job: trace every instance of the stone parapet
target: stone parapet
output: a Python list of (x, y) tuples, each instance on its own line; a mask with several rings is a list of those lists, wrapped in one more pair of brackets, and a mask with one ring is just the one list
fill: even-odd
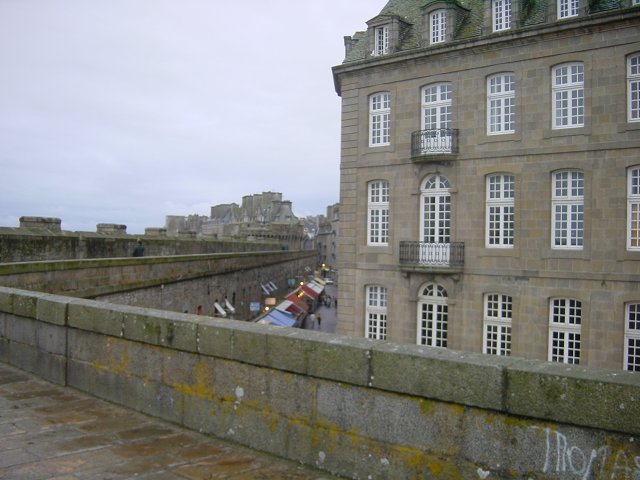
[(600, 370), (375, 341), (112, 304), (0, 287), (0, 360), (105, 399), (178, 424), (352, 478), (609, 478), (623, 471), (628, 479), (640, 474), (640, 447), (634, 439), (640, 432), (640, 376), (630, 372)]

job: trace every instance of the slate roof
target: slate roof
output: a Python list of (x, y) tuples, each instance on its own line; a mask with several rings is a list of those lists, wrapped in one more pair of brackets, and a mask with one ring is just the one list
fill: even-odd
[[(423, 40), (425, 36), (423, 30), (423, 9), (432, 3), (439, 2), (451, 5), (464, 14), (460, 16), (461, 21), (458, 25), (454, 25), (454, 36), (456, 41), (481, 36), (484, 17), (484, 2), (491, 0), (390, 0), (375, 18), (382, 16), (396, 16), (405, 22), (408, 26), (402, 37), (399, 47), (397, 51), (406, 51), (428, 47)], [(512, 0), (519, 2), (517, 23), (523, 28), (547, 22), (548, 20), (549, 3), (555, 0)], [(359, 61), (368, 58), (368, 52), (367, 31), (357, 32), (351, 37), (352, 45), (344, 59), (344, 63)], [(588, 0), (587, 10), (589, 14), (615, 9), (624, 8), (623, 0)]]

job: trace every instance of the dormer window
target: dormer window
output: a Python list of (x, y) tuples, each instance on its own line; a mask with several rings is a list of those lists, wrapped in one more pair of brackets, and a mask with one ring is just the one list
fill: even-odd
[(389, 26), (381, 26), (374, 29), (374, 49), (372, 53), (375, 56), (384, 55), (388, 53), (389, 49)]
[(433, 11), (429, 16), (430, 34), (430, 44), (436, 44), (444, 42), (446, 38), (447, 28), (447, 20), (446, 11), (443, 9)]
[(368, 28), (367, 33), (369, 49), (369, 56), (374, 57), (390, 54), (397, 51), (400, 47), (405, 34), (411, 26), (401, 18), (395, 15), (380, 15), (372, 19), (367, 22)]
[(561, 19), (575, 17), (579, 15), (579, 0), (558, 0), (557, 6), (558, 12), (558, 19)]
[(511, 17), (512, 13), (511, 4), (511, 0), (492, 0), (492, 24), (493, 32), (508, 30), (511, 28)]
[(458, 4), (456, 0), (432, 0), (423, 7), (423, 15), (422, 19), (423, 25), (423, 35), (422, 40), (424, 44), (435, 45), (456, 40), (457, 34), (467, 21), (470, 14), (470, 10)]

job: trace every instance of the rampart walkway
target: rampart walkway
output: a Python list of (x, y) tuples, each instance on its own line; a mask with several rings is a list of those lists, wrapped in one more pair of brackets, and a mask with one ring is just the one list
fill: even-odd
[(7, 480), (16, 479), (40, 480), (105, 479), (115, 480), (129, 478), (162, 480), (241, 479), (326, 480), (336, 478), (291, 462), (210, 437), (122, 408), (71, 389), (54, 385), (0, 362), (0, 478)]

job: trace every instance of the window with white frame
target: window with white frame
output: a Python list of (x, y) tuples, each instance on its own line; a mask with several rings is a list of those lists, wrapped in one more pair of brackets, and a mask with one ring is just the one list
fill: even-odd
[(487, 84), (487, 110), (488, 118), (487, 125), (488, 129), (487, 134), (492, 135), (513, 133), (515, 130), (515, 75), (511, 73), (502, 73), (488, 77)]
[(430, 44), (436, 44), (445, 42), (446, 38), (447, 23), (446, 14), (446, 10), (442, 9), (433, 11), (429, 16), (430, 30)]
[(640, 371), (640, 303), (630, 303), (626, 305), (625, 312), (625, 351), (624, 364), (623, 369), (631, 371)]
[(513, 305), (512, 297), (507, 295), (493, 293), (484, 295), (484, 336), (483, 353), (488, 354), (507, 356), (511, 354), (512, 305)]
[(632, 0), (632, 5), (640, 5), (640, 0)]
[(636, 54), (629, 57), (627, 61), (628, 66), (627, 70), (628, 90), (628, 122), (640, 122), (640, 54)]
[(584, 127), (584, 67), (582, 63), (571, 63), (557, 66), (553, 70), (553, 129)]
[(428, 85), (422, 89), (422, 115), (421, 124), (424, 134), (421, 140), (422, 144), (421, 147), (422, 153), (451, 153), (453, 148), (452, 123), (452, 89), (451, 84), (447, 83)]
[(369, 145), (372, 147), (390, 145), (390, 118), (391, 110), (390, 93), (384, 92), (375, 94), (370, 97), (369, 113), (370, 121), (370, 126)]
[(514, 232), (515, 220), (514, 216), (515, 196), (515, 176), (507, 174), (496, 174), (487, 177), (486, 186), (486, 247), (491, 248), (509, 248), (514, 246)]
[(553, 174), (552, 199), (552, 209), (553, 213), (552, 224), (552, 248), (563, 249), (582, 249), (584, 238), (584, 174), (579, 171), (561, 171)]
[(385, 340), (387, 333), (387, 288), (382, 286), (372, 285), (366, 287), (366, 306), (365, 337), (371, 339)]
[(560, 19), (574, 17), (578, 16), (579, 12), (579, 0), (558, 0), (557, 6), (558, 12), (558, 18)]
[(574, 299), (562, 298), (551, 299), (550, 306), (549, 345), (548, 360), (561, 363), (576, 364), (580, 363), (581, 340), (582, 302)]
[(435, 284), (430, 284), (422, 288), (418, 300), (418, 314), (417, 337), (417, 344), (435, 347), (447, 347), (448, 335), (448, 315), (447, 292), (442, 286)]
[(382, 26), (374, 28), (374, 46), (373, 55), (376, 56), (383, 55), (388, 53), (389, 45), (389, 26)]
[(495, 32), (507, 30), (511, 28), (511, 0), (492, 0), (492, 21), (493, 31)]
[(388, 245), (389, 237), (389, 183), (386, 181), (379, 180), (368, 183), (368, 218), (367, 245), (384, 246)]
[(627, 186), (627, 250), (640, 250), (640, 166), (635, 166), (627, 170), (627, 175), (628, 179)]

